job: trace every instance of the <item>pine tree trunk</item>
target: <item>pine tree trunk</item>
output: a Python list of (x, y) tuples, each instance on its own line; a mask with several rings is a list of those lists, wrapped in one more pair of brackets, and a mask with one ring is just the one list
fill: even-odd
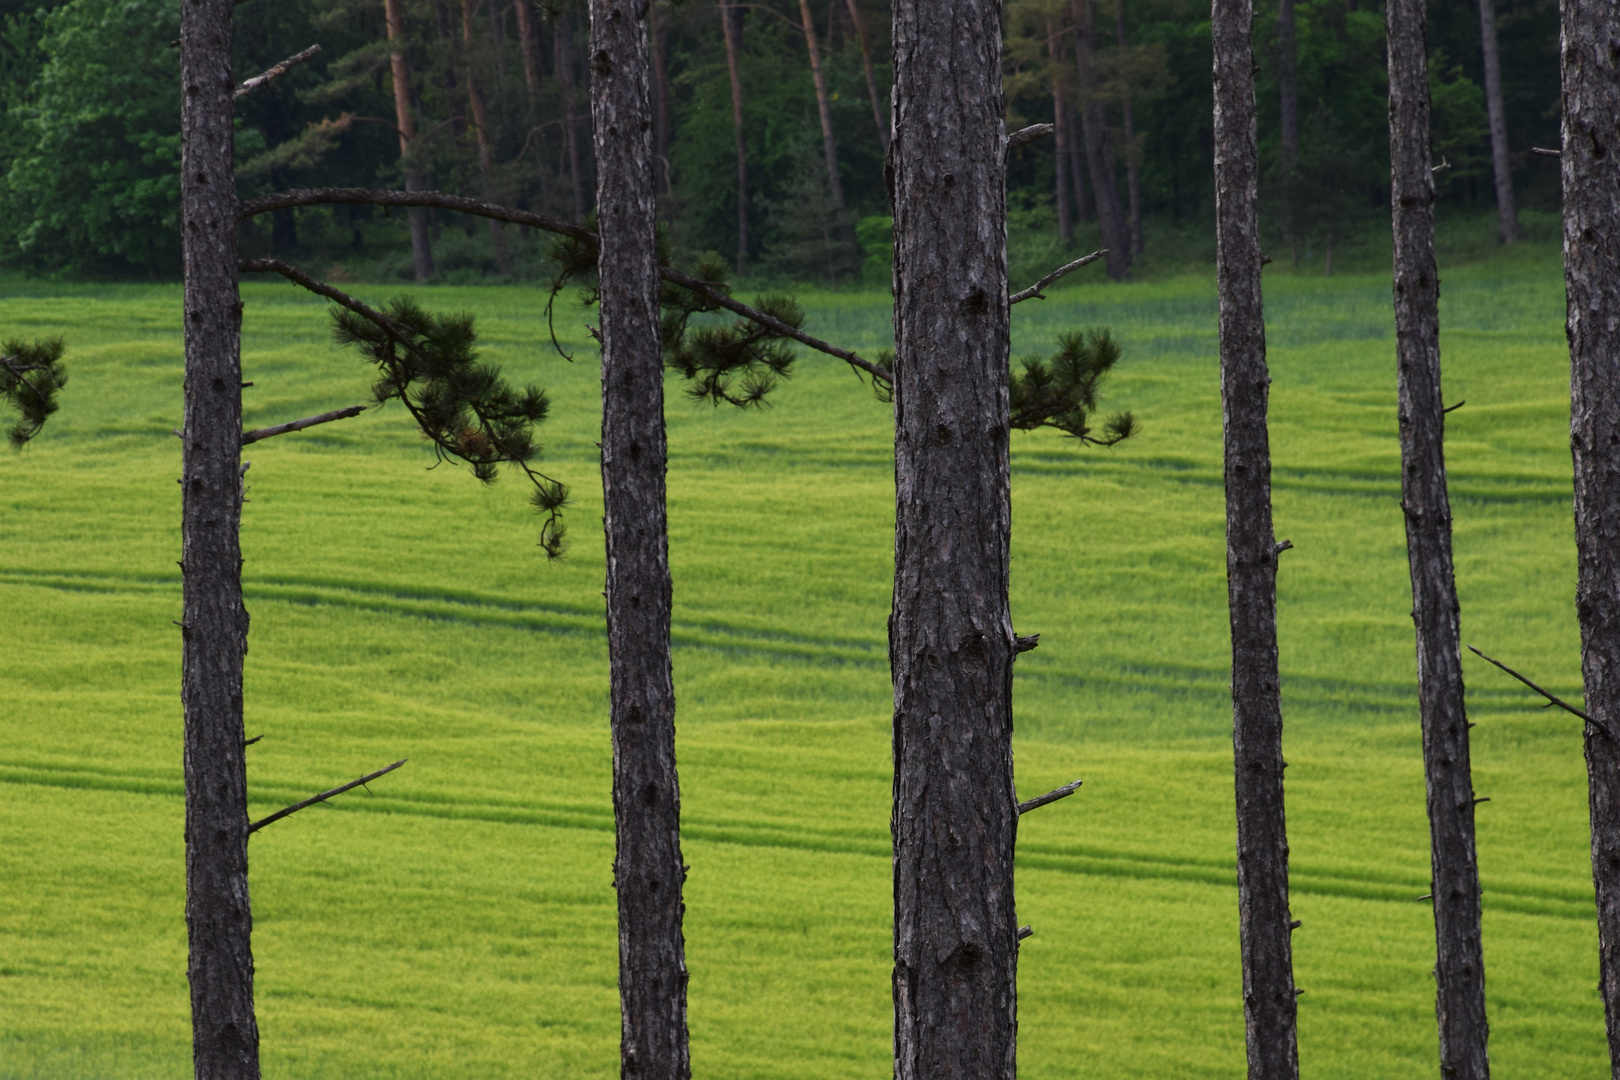
[[(1141, 208), (1139, 153), (1134, 122), (1132, 97), (1128, 87), (1124, 92), (1121, 104), (1123, 129), (1126, 144), (1127, 186), (1129, 205), (1129, 235), (1131, 240), (1133, 257), (1140, 257), (1145, 250)], [(1125, 0), (1115, 0), (1116, 29), (1117, 45), (1122, 55), (1128, 47), (1123, 9)]]
[(803, 28), (810, 60), (823, 138), (825, 162), (828, 174), (830, 196), (835, 210), (842, 211), (845, 205), (844, 195), (838, 168), (836, 143), (830, 109), (830, 97), (821, 62), (813, 18), (808, 0), (799, 0)]
[(736, 272), (740, 276), (747, 274), (749, 240), (748, 231), (748, 184), (742, 89), (738, 59), (741, 31), (737, 23), (735, 10), (728, 0), (720, 0), (720, 8), (730, 81), (733, 111), (735, 145), (737, 165), (737, 238)]
[(575, 56), (573, 41), (573, 13), (570, 11), (557, 15), (554, 25), (555, 68), (563, 96), (565, 115), (565, 142), (575, 221), (583, 221), (586, 214), (584, 182), (579, 151), (576, 83), (574, 66)]
[(680, 845), (680, 799), (675, 752), (675, 705), (670, 648), (672, 587), (667, 553), (666, 454), (649, 90), (650, 56), (645, 4), (632, 0), (590, 0), (591, 101), (597, 166), (603, 415), (601, 453), (605, 516), (613, 783), (617, 846), (614, 875), (618, 899), (621, 1009), (621, 1076), (628, 1080), (688, 1080), (689, 1071), (682, 893), (685, 872)]
[(1295, 206), (1296, 175), (1298, 155), (1297, 54), (1294, 0), (1279, 0), (1278, 21), (1278, 60), (1279, 109), (1283, 199), (1283, 232), (1292, 252), (1292, 265), (1298, 265), (1298, 243)]
[(1227, 556), (1231, 634), (1240, 932), (1249, 1080), (1298, 1080), (1296, 1009), (1292, 965), (1278, 655), (1275, 614), (1277, 549), (1272, 524), (1267, 416), (1269, 384), (1263, 320), (1257, 202), (1257, 159), (1251, 0), (1213, 0), (1212, 17), (1219, 324), (1224, 416)]
[(1082, 98), (1081, 119), (1087, 159), (1092, 182), (1092, 192), (1103, 244), (1108, 250), (1106, 265), (1109, 277), (1116, 281), (1125, 280), (1131, 264), (1132, 247), (1118, 195), (1111, 154), (1108, 145), (1108, 126), (1105, 108), (1096, 91), (1095, 58), (1096, 49), (1094, 0), (1074, 0), (1078, 26), (1076, 55), (1080, 94)]
[(653, 64), (655, 188), (659, 193), (668, 193), (671, 189), (671, 168), (669, 159), (670, 139), (670, 126), (669, 89), (666, 66), (666, 35), (658, 2), (651, 0), (648, 13), (650, 45)]
[[(405, 31), (400, 0), (385, 0), (385, 14), (388, 40), (397, 46), (389, 58), (401, 158), (404, 165), (406, 191), (426, 190), (429, 186), (420, 172), (420, 165), (410, 153), (415, 136), (414, 118), (411, 106), (409, 66), (405, 52)], [(419, 283), (431, 280), (435, 271), (433, 260), (428, 211), (424, 208), (410, 208), (408, 215), (412, 244), (414, 277)]]
[(1493, 169), (1502, 243), (1511, 245), (1520, 238), (1520, 230), (1513, 193), (1502, 86), (1498, 42), (1495, 19), (1494, 0), (1479, 0), (1483, 60), (1488, 119), (1491, 139)]
[(1015, 1080), (1017, 925), (1013, 899), (1013, 860), (1017, 818), (1011, 751), (1011, 680), (1014, 644), (1008, 605), (1009, 525), (1008, 420), (1009, 333), (1005, 241), (1005, 178), (1000, 6), (996, 0), (898, 0), (893, 7), (895, 94), (890, 198), (895, 220), (895, 372), (896, 564), (889, 640), (893, 683), (893, 804), (895, 1080)]
[(874, 120), (885, 157), (888, 153), (891, 139), (889, 125), (885, 119), (875, 79), (869, 36), (859, 9), (858, 0), (847, 0), (847, 6), (861, 46), (864, 72), (873, 112)]
[(248, 828), (243, 720), (243, 669), (248, 621), (240, 583), (241, 434), (240, 321), (237, 242), (237, 200), (233, 183), (232, 0), (193, 0), (182, 7), (183, 160), (180, 172), (184, 269), (185, 380), (182, 533), (183, 611), (182, 619), (187, 919), (195, 1076), (200, 1080), (257, 1080), (259, 1037), (255, 1018), (247, 857)]
[(1076, 130), (1076, 120), (1074, 107), (1066, 102), (1065, 114), (1062, 122), (1068, 134), (1069, 156), (1069, 174), (1074, 196), (1073, 211), (1077, 223), (1088, 223), (1094, 216), (1090, 209), (1083, 177), (1086, 170), (1084, 136)]
[(1469, 743), (1460, 652), (1459, 610), (1453, 571), (1450, 513), (1443, 448), (1444, 425), (1438, 315), (1439, 284), (1433, 241), (1434, 186), (1431, 165), (1424, 0), (1387, 0), (1387, 23), (1394, 271), (1403, 498), (1412, 589), (1428, 812), (1431, 829), (1432, 900), (1437, 944), (1436, 983), (1441, 1075), (1450, 1080), (1485, 1080), (1489, 1077), (1480, 901)]
[[(474, 68), (474, 0), (462, 0), (463, 41), (468, 99), (475, 129), (483, 200), (493, 203), (497, 201), (491, 184), (492, 164), (491, 143), (484, 100), (478, 88)], [(512, 261), (501, 222), (488, 218), (487, 223), (500, 275), (509, 278), (512, 274)]]
[(513, 8), (516, 13), (526, 88), (530, 110), (530, 125), (536, 122), (537, 104), (540, 91), (540, 75), (537, 44), (532, 0), (514, 0)]
[(1072, 244), (1074, 236), (1069, 197), (1067, 104), (1062, 70), (1065, 60), (1063, 47), (1064, 37), (1059, 31), (1056, 19), (1048, 18), (1047, 27), (1050, 56), (1053, 65), (1052, 84), (1054, 127), (1054, 160), (1055, 164), (1054, 195), (1060, 240), (1065, 244)]
[[(1563, 0), (1561, 9), (1562, 121), (1561, 160), (1568, 339), (1570, 343), (1575, 517), (1578, 566), (1576, 609), (1580, 624), (1586, 711), (1609, 730), (1620, 729), (1620, 461), (1620, 277), (1615, 272), (1620, 263), (1620, 68), (1613, 42), (1620, 15), (1616, 0)], [(1600, 977), (1613, 1075), (1620, 1079), (1620, 743), (1592, 725), (1586, 725), (1585, 740), (1600, 954)]]

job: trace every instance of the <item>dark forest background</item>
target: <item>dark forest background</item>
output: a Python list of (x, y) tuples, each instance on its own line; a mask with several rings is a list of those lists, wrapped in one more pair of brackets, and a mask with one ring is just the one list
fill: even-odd
[[(400, 0), (405, 39), (389, 43), (383, 0), (249, 0), (237, 8), (237, 74), (244, 79), (317, 42), (323, 53), (238, 104), (237, 173), (243, 197), (294, 186), (404, 186), (405, 174), (390, 55), (405, 57), (412, 128), (408, 161), (425, 185), (577, 219), (589, 213), (593, 189), (584, 6), (559, 0)], [(845, 285), (887, 283), (889, 223), (882, 168), (889, 82), (889, 7), (871, 0), (687, 0), (655, 5), (657, 174), (664, 218), (678, 253), (716, 251), (758, 278)], [(1007, 9), (1008, 128), (1057, 120), (1062, 131), (1013, 152), (1008, 179), (1014, 280), (1035, 276), (1065, 254), (1098, 247), (1098, 194), (1139, 219), (1137, 270), (1213, 260), (1209, 8), (1184, 0), (1012, 0)], [(179, 0), (0, 0), (0, 267), (18, 272), (97, 278), (178, 276)], [(1276, 4), (1257, 11), (1261, 142), (1270, 243), (1308, 269), (1336, 242), (1340, 266), (1387, 234), (1388, 173), (1383, 13), (1371, 0), (1296, 0), (1300, 152), (1289, 183), (1281, 180)], [(1479, 234), (1494, 236), (1494, 205), (1478, 10), (1470, 0), (1438, 0), (1430, 5), (1430, 59), (1442, 219), (1480, 221)], [(1517, 197), (1529, 231), (1558, 204), (1557, 166), (1529, 150), (1558, 144), (1557, 4), (1552, 0), (1497, 0), (1505, 108)], [(295, 256), (335, 278), (408, 279), (414, 274), (405, 213), (338, 206), (269, 215), (244, 227), (244, 253)], [(445, 282), (541, 278), (550, 271), (546, 239), (439, 212), (431, 223), (434, 275)], [(745, 243), (739, 248), (737, 132), (724, 20), (729, 19), (746, 148)], [(1088, 109), (1106, 125), (1102, 166), (1114, 192), (1100, 191), (1081, 126)], [(807, 25), (823, 80), (819, 100)]]

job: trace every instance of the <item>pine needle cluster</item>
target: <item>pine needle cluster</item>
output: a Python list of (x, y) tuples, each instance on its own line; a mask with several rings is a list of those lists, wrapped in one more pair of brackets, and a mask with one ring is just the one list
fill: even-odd
[(27, 344), (20, 340), (9, 340), (0, 346), (0, 400), (16, 410), (19, 418), (7, 428), (6, 435), (12, 446), (18, 450), (41, 431), (46, 420), (58, 409), (57, 392), (66, 385), (66, 374), (60, 362), (64, 351), (64, 342), (58, 338)]
[(1112, 446), (1134, 434), (1139, 429), (1130, 411), (1117, 413), (1106, 418), (1100, 438), (1090, 427), (1102, 383), (1121, 357), (1121, 350), (1106, 329), (1060, 334), (1058, 352), (1050, 358), (1032, 356), (1021, 359), (1021, 370), (1013, 371), (1010, 382), (1010, 422), (1012, 427), (1022, 431), (1051, 426), (1088, 445)]
[[(741, 408), (765, 406), (769, 392), (790, 376), (795, 354), (785, 338), (770, 328), (742, 317), (730, 323), (706, 322), (694, 328), (689, 325), (693, 316), (722, 310), (719, 305), (698, 293), (665, 282), (661, 295), (661, 336), (666, 366), (688, 380), (687, 395), (695, 402), (727, 403)], [(792, 296), (775, 292), (756, 298), (754, 308), (796, 329), (803, 325), (805, 314)], [(691, 275), (729, 295), (728, 269), (722, 258), (711, 254), (700, 259)]]
[(516, 465), (535, 486), (530, 501), (545, 518), (539, 544), (553, 560), (564, 554), (566, 529), (560, 514), (568, 502), (568, 487), (530, 467), (541, 451), (533, 437), (533, 428), (545, 420), (551, 407), (545, 392), (534, 386), (517, 389), (505, 380), (498, 366), (478, 360), (473, 316), (465, 314), (434, 315), (407, 297), (391, 300), (382, 322), (339, 308), (333, 310), (334, 336), (339, 344), (356, 346), (378, 370), (371, 394), (378, 404), (398, 400), (409, 412), (441, 461), (453, 458), (467, 463), (480, 482), (495, 482), (500, 464)]

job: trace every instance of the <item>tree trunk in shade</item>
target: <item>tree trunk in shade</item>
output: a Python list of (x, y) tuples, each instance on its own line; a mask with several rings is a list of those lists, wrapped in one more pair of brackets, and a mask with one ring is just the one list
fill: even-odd
[(670, 648), (672, 587), (667, 552), (666, 451), (649, 83), (650, 69), (647, 5), (636, 0), (590, 0), (590, 93), (596, 158), (603, 414), (601, 449), (607, 574), (606, 586), (616, 847), (614, 874), (618, 903), (621, 1010), (621, 1076), (628, 1080), (687, 1080), (689, 1075), (682, 893), (685, 873), (680, 844), (680, 799), (675, 752), (675, 707)]
[(898, 0), (893, 6), (895, 93), (889, 193), (895, 221), (895, 378), (896, 564), (889, 638), (893, 685), (894, 1069), (895, 1080), (1015, 1080), (1017, 925), (1013, 894), (1013, 858), (1018, 814), (1011, 755), (1011, 677), (1015, 644), (1008, 608), (1009, 525), (1008, 418), (1009, 338), (1005, 237), (1005, 178), (1000, 5), (996, 0)]
[(655, 188), (660, 194), (671, 191), (671, 181), (669, 155), (670, 125), (669, 90), (666, 63), (666, 34), (660, 7), (654, 0), (650, 3), (648, 12), (650, 42), (653, 61)]
[(1109, 277), (1117, 281), (1127, 276), (1132, 260), (1132, 248), (1124, 216), (1120, 205), (1111, 154), (1108, 145), (1108, 127), (1106, 111), (1095, 91), (1095, 21), (1094, 0), (1073, 0), (1078, 25), (1076, 58), (1082, 104), (1081, 119), (1087, 159), (1092, 182), (1091, 187), (1103, 244), (1108, 250), (1106, 266)]
[(1494, 0), (1479, 0), (1486, 101), (1492, 151), (1493, 171), (1502, 242), (1511, 245), (1521, 237), (1513, 192), (1495, 15)]
[(260, 1077), (247, 868), (248, 827), (243, 719), (243, 670), (248, 622), (240, 582), (241, 439), (240, 310), (233, 148), (232, 0), (192, 0), (181, 7), (182, 165), (180, 170), (184, 273), (185, 383), (182, 492), (183, 654), (186, 898), (194, 1064), (196, 1080), (256, 1080)]
[(824, 156), (828, 177), (830, 195), (835, 209), (842, 210), (845, 205), (844, 195), (837, 162), (837, 151), (830, 109), (830, 96), (822, 65), (813, 18), (808, 0), (799, 0), (803, 28), (811, 66), (823, 139)]
[(1279, 0), (1278, 19), (1278, 62), (1279, 112), (1283, 197), (1283, 233), (1291, 249), (1292, 264), (1298, 265), (1298, 244), (1295, 201), (1296, 174), (1298, 157), (1297, 51), (1294, 0)]
[(861, 46), (864, 71), (875, 123), (883, 151), (886, 157), (890, 145), (891, 135), (876, 85), (869, 36), (859, 9), (858, 0), (847, 0), (848, 9)]
[(1296, 1004), (1292, 965), (1278, 652), (1275, 617), (1277, 548), (1272, 526), (1267, 408), (1269, 388), (1261, 293), (1261, 256), (1257, 204), (1257, 158), (1251, 0), (1213, 0), (1212, 15), (1218, 299), (1224, 429), (1228, 583), (1232, 645), (1233, 730), (1238, 849), (1239, 921), (1248, 1068), (1250, 1080), (1298, 1080)]
[(1066, 102), (1065, 115), (1062, 122), (1068, 134), (1069, 158), (1069, 175), (1074, 196), (1073, 211), (1075, 220), (1080, 223), (1089, 222), (1094, 216), (1090, 211), (1083, 177), (1086, 171), (1085, 141), (1082, 134), (1076, 130), (1077, 122), (1072, 103)]
[(1453, 571), (1450, 513), (1443, 445), (1444, 427), (1438, 317), (1439, 284), (1434, 247), (1434, 206), (1424, 0), (1388, 0), (1386, 8), (1388, 55), (1395, 319), (1396, 323), (1403, 500), (1413, 600), (1422, 735), (1431, 838), (1432, 896), (1437, 946), (1436, 981), (1441, 1075), (1449, 1080), (1486, 1080), (1489, 1075), (1479, 880), (1475, 840), (1474, 803), (1460, 651), (1459, 610)]
[(558, 16), (554, 23), (555, 68), (563, 96), (565, 116), (565, 142), (568, 160), (568, 172), (571, 185), (575, 222), (583, 221), (586, 214), (585, 184), (579, 151), (575, 63), (575, 52), (573, 44), (573, 15), (571, 11)]
[[(1620, 274), (1620, 70), (1615, 41), (1620, 12), (1616, 0), (1563, 0), (1561, 9), (1562, 125), (1561, 169), (1563, 202), (1567, 332), (1571, 358), (1571, 433), (1578, 574), (1576, 608), (1580, 626), (1586, 712), (1610, 730), (1620, 729)], [(1585, 732), (1594, 879), (1598, 914), (1599, 970), (1613, 1075), (1620, 1079), (1620, 744), (1589, 723)]]
[(1060, 240), (1066, 244), (1072, 243), (1074, 237), (1070, 203), (1070, 185), (1068, 173), (1068, 110), (1062, 69), (1066, 61), (1063, 47), (1065, 36), (1059, 32), (1057, 20), (1049, 18), (1047, 22), (1048, 41), (1053, 67), (1052, 86), (1054, 125), (1054, 157), (1055, 167), (1054, 194)]
[[(411, 149), (416, 134), (410, 96), (410, 74), (405, 50), (405, 31), (400, 0), (385, 0), (385, 15), (388, 38), (398, 49), (390, 54), (390, 66), (401, 158), (404, 165), (406, 191), (425, 190), (431, 186), (421, 174), (419, 164), (412, 158)], [(412, 244), (414, 279), (421, 283), (432, 279), (435, 271), (432, 254), (429, 215), (427, 208), (411, 208), (408, 213)]]
[[(1140, 257), (1145, 250), (1141, 205), (1139, 154), (1134, 123), (1132, 96), (1127, 86), (1121, 103), (1123, 130), (1126, 143), (1127, 187), (1129, 206), (1128, 232), (1131, 240), (1133, 257)], [(1116, 29), (1117, 45), (1123, 55), (1128, 46), (1124, 15), (1124, 0), (1115, 0)]]
[(748, 231), (748, 185), (742, 89), (738, 56), (741, 44), (740, 39), (741, 30), (736, 17), (736, 10), (728, 0), (720, 0), (720, 8), (731, 89), (737, 169), (737, 242), (736, 271), (739, 276), (747, 274), (749, 240)]
[[(474, 0), (462, 0), (462, 25), (467, 91), (477, 143), (482, 195), (485, 202), (497, 202), (491, 183), (492, 165), (491, 142), (484, 100), (478, 86), (474, 69)], [(512, 276), (512, 262), (502, 223), (490, 219), (487, 223), (500, 274), (504, 277)]]

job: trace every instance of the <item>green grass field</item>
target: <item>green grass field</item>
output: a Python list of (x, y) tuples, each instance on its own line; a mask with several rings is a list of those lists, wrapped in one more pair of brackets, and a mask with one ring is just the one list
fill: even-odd
[[(574, 487), (571, 555), (548, 566), (520, 486), (437, 468), (397, 407), (254, 446), (243, 534), (252, 629), (247, 707), (254, 812), (264, 812), (403, 756), (411, 764), (380, 783), (267, 829), (252, 841), (259, 1012), (268, 1077), (614, 1077), (617, 1011), (595, 364), (575, 307), (558, 324), (580, 352), (571, 365), (544, 348), (539, 292), (515, 288), (423, 290), (432, 304), (476, 312), (489, 356), (553, 393), (545, 464)], [(1218, 378), (1212, 281), (1185, 278), (1152, 284), (1079, 286), (1015, 309), (1014, 352), (1048, 347), (1059, 328), (1108, 325), (1127, 347), (1108, 405), (1135, 409), (1143, 434), (1112, 451), (1082, 450), (1052, 433), (1014, 434), (1014, 620), (1043, 643), (1017, 665), (1018, 783), (1026, 796), (1082, 775), (1083, 792), (1023, 823), (1018, 868), (1020, 917), (1037, 931), (1022, 949), (1020, 1065), (1025, 1078), (1241, 1077), (1243, 1069), (1230, 766)], [(892, 453), (888, 412), (840, 365), (811, 355), (764, 414), (696, 408), (670, 388), (670, 489), (694, 1074), (707, 1080), (882, 1079), (890, 1074), (887, 617), (892, 556)], [(178, 288), (0, 284), (0, 333), (68, 336), (71, 379), (60, 415), (28, 451), (0, 459), (0, 1078), (178, 1078), (188, 1074), (178, 680), (178, 439), (182, 375)], [(1313, 1079), (1435, 1075), (1427, 850), (1394, 412), (1393, 332), (1386, 277), (1268, 278), (1277, 529), (1296, 546), (1283, 560), (1280, 607), (1303, 1075)], [(1555, 252), (1542, 248), (1447, 273), (1444, 313), (1450, 448), (1464, 637), (1574, 698), (1579, 693), (1561, 281)], [(1480, 833), (1493, 1059), (1507, 1079), (1605, 1074), (1579, 730), (1470, 655)], [(364, 400), (365, 368), (329, 343), (324, 305), (280, 283), (246, 287), (247, 423), (262, 425)], [(811, 330), (863, 350), (888, 344), (887, 297), (807, 294)]]

